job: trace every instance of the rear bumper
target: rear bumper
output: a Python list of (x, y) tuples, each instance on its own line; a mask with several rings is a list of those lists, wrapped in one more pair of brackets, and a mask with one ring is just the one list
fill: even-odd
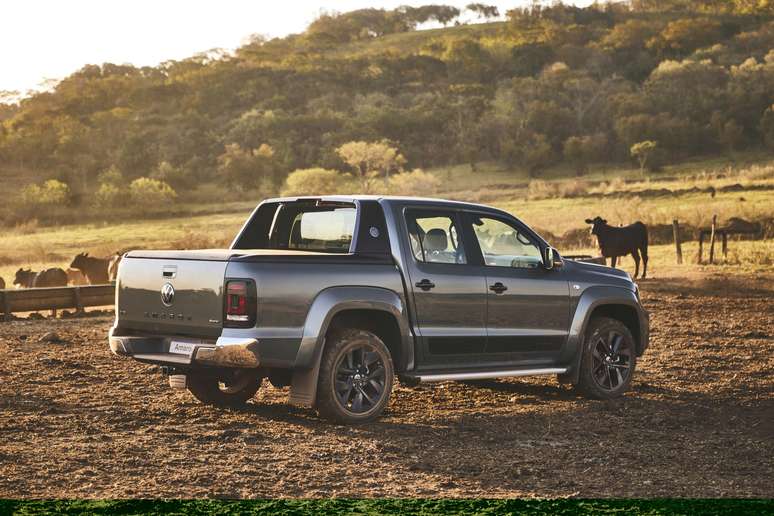
[[(109, 345), (112, 352), (116, 355), (130, 357), (143, 362), (182, 367), (227, 367), (256, 368), (260, 366), (261, 362), (258, 351), (258, 340), (249, 338), (235, 338), (221, 337), (215, 342), (198, 341), (190, 339), (178, 339), (167, 337), (123, 336), (115, 334), (112, 328), (109, 334)], [(184, 345), (188, 352), (170, 352), (175, 343)]]

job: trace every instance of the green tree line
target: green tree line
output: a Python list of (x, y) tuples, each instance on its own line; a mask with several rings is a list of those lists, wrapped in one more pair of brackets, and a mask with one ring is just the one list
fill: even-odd
[[(37, 184), (53, 178), (66, 185), (69, 202), (77, 205), (93, 198), (98, 189), (105, 205), (119, 197), (125, 185), (163, 197), (166, 184), (179, 191), (212, 181), (238, 188), (281, 188), (290, 172), (314, 168), (353, 172), (342, 147), (351, 142), (382, 142), (399, 152), (406, 170), (461, 163), (470, 163), (472, 174), (481, 160), (527, 169), (537, 178), (546, 167), (566, 161), (582, 175), (591, 163), (628, 161), (649, 169), (686, 157), (774, 147), (774, 10), (769, 0), (702, 1), (698, 2), (634, 0), (629, 3), (602, 4), (581, 8), (559, 4), (510, 10), (505, 21), (418, 31), (425, 24), (459, 24), (461, 10), (445, 5), (364, 10), (319, 16), (304, 33), (270, 40), (256, 36), (234, 52), (213, 51), (151, 67), (112, 64), (88, 65), (61, 81), (52, 91), (37, 93), (16, 104), (0, 104), (0, 174)], [(482, 21), (502, 14), (488, 4), (470, 4), (466, 9)]]

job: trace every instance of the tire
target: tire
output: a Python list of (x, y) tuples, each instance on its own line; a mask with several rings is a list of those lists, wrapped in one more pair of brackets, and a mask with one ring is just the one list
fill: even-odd
[(345, 329), (331, 334), (327, 337), (320, 367), (317, 390), (316, 405), (317, 412), (323, 417), (339, 423), (348, 424), (355, 424), (371, 422), (380, 416), (389, 402), (394, 378), (394, 369), (389, 351), (380, 338), (370, 332), (356, 329)]
[(591, 319), (585, 335), (579, 377), (578, 390), (588, 397), (599, 399), (611, 399), (619, 397), (629, 388), (636, 368), (636, 349), (635, 342), (628, 328), (620, 320), (604, 317)]
[(220, 372), (200, 372), (187, 376), (187, 389), (202, 403), (222, 407), (237, 407), (242, 406), (257, 393), (260, 387), (263, 378), (256, 370), (246, 369), (233, 369)]

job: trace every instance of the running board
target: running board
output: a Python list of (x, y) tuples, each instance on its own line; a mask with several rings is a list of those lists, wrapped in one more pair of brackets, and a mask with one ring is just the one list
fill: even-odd
[(568, 368), (541, 368), (539, 369), (497, 370), (493, 371), (483, 371), (452, 373), (430, 373), (426, 374), (406, 375), (411, 379), (420, 383), (450, 381), (488, 379), (529, 376), (546, 375), (562, 374), (567, 372)]

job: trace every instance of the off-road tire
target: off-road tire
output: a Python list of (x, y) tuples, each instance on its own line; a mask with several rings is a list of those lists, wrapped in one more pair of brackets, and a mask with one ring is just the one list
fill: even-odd
[(208, 371), (189, 374), (186, 381), (188, 390), (202, 403), (221, 407), (237, 407), (242, 406), (257, 393), (261, 385), (263, 377), (255, 370), (242, 369), (233, 372), (242, 376), (237, 384), (230, 387), (227, 384), (225, 390), (221, 385), (225, 375)]
[[(620, 320), (604, 317), (595, 317), (590, 321), (585, 334), (577, 388), (583, 395), (596, 399), (611, 399), (619, 397), (629, 388), (636, 368), (636, 343), (629, 329)], [(610, 342), (612, 335), (620, 336), (619, 352), (614, 360), (606, 361), (603, 349), (611, 349)]]
[[(316, 400), (316, 411), (323, 417), (342, 424), (358, 424), (370, 422), (378, 418), (389, 403), (394, 377), (394, 368), (389, 350), (380, 338), (368, 331), (356, 329), (335, 330), (328, 337), (327, 335), (319, 372)], [(377, 390), (372, 386), (362, 384), (366, 394), (371, 394), (375, 402), (368, 409), (361, 412), (356, 411), (354, 401), (351, 406), (345, 406), (344, 398), (349, 399), (351, 394), (358, 396), (357, 388), (351, 387), (353, 378), (346, 378), (347, 373), (343, 373), (341, 369), (347, 367), (346, 361), (349, 354), (357, 355), (359, 349), (368, 349), (370, 359), (375, 357), (369, 353), (376, 353), (378, 360), (366, 376), (366, 383), (373, 379), (378, 385), (381, 381), (382, 388), (377, 398), (373, 393)], [(344, 387), (344, 394), (338, 394), (336, 388), (338, 375), (340, 387), (346, 383), (350, 387)], [(378, 377), (370, 377), (377, 372), (380, 365), (383, 369), (383, 375)], [(366, 400), (361, 396), (361, 404)]]

